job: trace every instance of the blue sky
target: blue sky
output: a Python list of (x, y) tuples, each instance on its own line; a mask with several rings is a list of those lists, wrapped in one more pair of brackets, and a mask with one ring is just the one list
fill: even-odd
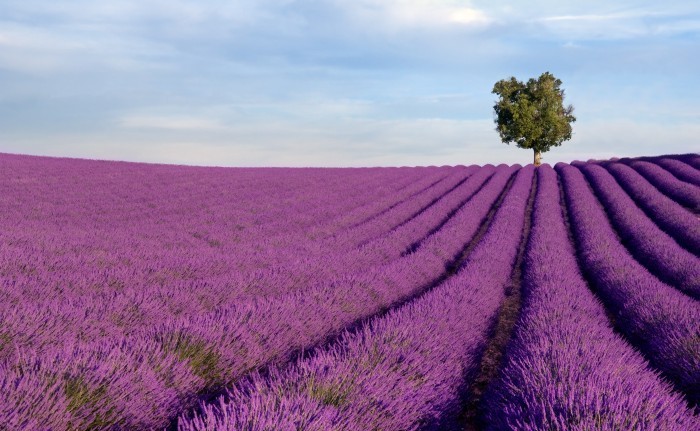
[(424, 0), (102, 0), (0, 0), (0, 152), (187, 164), (238, 166), (374, 166), (506, 163), (531, 163), (532, 152), (501, 143), (494, 129), (491, 90), (497, 80), (513, 76), (523, 80), (548, 70), (560, 78), (577, 117), (572, 140), (544, 155), (544, 162), (700, 151), (700, 4), (696, 1), (604, 1), (570, 2), (543, 0), (523, 2)]

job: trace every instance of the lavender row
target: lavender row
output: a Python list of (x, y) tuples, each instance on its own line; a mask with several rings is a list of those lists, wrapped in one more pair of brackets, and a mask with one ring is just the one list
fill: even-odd
[(670, 156), (690, 165), (696, 169), (700, 170), (700, 155), (698, 154), (686, 154), (684, 155)]
[(693, 402), (697, 402), (700, 387), (700, 304), (672, 287), (660, 281), (634, 259), (619, 241), (602, 208), (579, 170), (571, 165), (557, 164), (556, 168), (563, 180), (567, 204), (579, 257), (585, 272), (615, 320), (616, 327), (649, 359), (653, 366), (674, 382), (679, 389)]
[(697, 169), (679, 160), (668, 158), (662, 158), (664, 157), (656, 159), (655, 163), (668, 171), (681, 180), (682, 180), (700, 187), (700, 170)]
[[(311, 246), (313, 251), (305, 256), (300, 255), (298, 250), (291, 250), (294, 256), (285, 256), (296, 263), (293, 267), (297, 285), (303, 284), (305, 290), (328, 282), (328, 280), (366, 269), (370, 266), (384, 265), (398, 257), (408, 244), (424, 237), (438, 221), (453, 208), (462, 204), (465, 196), (473, 194), (475, 179), (480, 185), (492, 172), (492, 167), (471, 167), (452, 169), (449, 175), (437, 181), (433, 181), (430, 186), (409, 194), (406, 198), (348, 228), (337, 226), (331, 226), (335, 234), (328, 238), (322, 236), (319, 242)], [(314, 237), (317, 233), (309, 232), (306, 237), (298, 239), (305, 242), (309, 236)], [(267, 283), (272, 286), (279, 285), (274, 279)], [(401, 227), (395, 228), (394, 223), (399, 223)], [(359, 243), (364, 244), (358, 248)]]
[[(1, 392), (19, 420), (37, 415), (52, 415), (44, 420), (53, 429), (64, 429), (69, 422), (83, 427), (97, 421), (133, 429), (148, 429), (164, 425), (174, 413), (192, 404), (195, 394), (208, 388), (238, 379), (253, 369), (272, 362), (286, 362), (298, 351), (323, 342), (329, 335), (402, 299), (418, 293), (441, 275), (447, 265), (476, 231), (516, 168), (501, 166), (481, 191), (417, 251), (382, 267), (332, 280), (322, 287), (267, 300), (248, 302), (222, 301), (210, 312), (164, 313), (160, 304), (189, 304), (203, 288), (179, 290), (152, 288), (148, 291), (121, 285), (120, 295), (95, 296), (97, 303), (82, 296), (72, 296), (62, 304), (48, 303), (41, 309), (29, 304), (10, 309), (3, 318), (17, 339), (12, 341), (18, 353), (7, 360), (7, 377)], [(68, 411), (57, 411), (39, 405), (16, 391), (28, 377), (39, 391), (57, 383), (68, 395)], [(59, 377), (50, 373), (55, 369), (63, 370)], [(115, 316), (113, 307), (125, 310)]]
[(642, 208), (656, 224), (669, 234), (680, 244), (690, 251), (695, 251), (696, 254), (700, 253), (700, 223), (695, 215), (660, 192), (635, 170), (622, 163), (605, 163), (605, 168), (616, 178), (618, 182), (634, 200), (636, 204)]
[[(3, 232), (8, 241), (0, 252), (0, 263), (4, 274), (23, 287), (9, 293), (10, 297), (2, 304), (11, 307), (25, 295), (41, 301), (55, 302), (51, 290), (61, 298), (66, 285), (77, 295), (90, 295), (96, 285), (101, 287), (99, 295), (128, 285), (148, 291), (158, 288), (198, 291), (199, 301), (183, 303), (187, 310), (210, 309), (220, 301), (234, 298), (274, 294), (306, 286), (314, 275), (309, 273), (329, 249), (304, 238), (307, 219), (323, 222), (323, 212), (316, 202), (329, 202), (342, 209), (347, 200), (320, 196), (326, 192), (332, 196), (354, 197), (358, 188), (353, 181), (366, 179), (370, 186), (396, 178), (403, 181), (402, 170), (348, 170), (332, 175), (321, 170), (217, 170), (79, 161), (19, 157), (3, 167), (9, 181), (3, 181), (6, 201)], [(267, 213), (275, 213), (274, 201), (288, 202), (286, 194), (292, 195), (289, 215), (268, 220)], [(236, 196), (250, 195), (250, 205), (239, 205)], [(32, 181), (29, 189), (16, 182), (13, 172), (24, 181)], [(320, 182), (329, 188), (310, 193), (309, 188), (317, 188)], [(271, 240), (279, 230), (285, 232), (286, 238)], [(172, 303), (173, 312), (179, 312), (180, 304)], [(282, 228), (269, 229), (283, 219)], [(429, 175), (434, 169), (416, 169)], [(419, 176), (409, 170), (414, 179)]]
[(675, 177), (670, 173), (659, 166), (649, 162), (632, 160), (629, 164), (663, 193), (675, 201), (696, 213), (700, 212), (700, 188), (680, 180)]
[[(390, 211), (402, 203), (431, 189), (448, 178), (451, 170), (436, 169), (432, 175), (425, 175), (417, 181), (411, 183), (403, 186), (397, 191), (393, 193), (387, 193), (383, 199), (371, 199), (363, 205), (358, 207), (351, 211), (346, 212), (342, 218), (332, 225), (312, 226), (309, 232), (311, 237), (319, 235), (326, 237), (332, 237), (345, 228), (355, 228), (359, 226), (372, 221)], [(476, 169), (476, 166), (470, 166), (467, 171)], [(377, 187), (387, 187), (379, 184)], [(372, 197), (371, 193), (366, 197)]]
[[(465, 169), (453, 169), (448, 176), (388, 207), (357, 224), (344, 229), (334, 226), (325, 227), (330, 232), (335, 232), (330, 237), (319, 230), (309, 232), (308, 236), (322, 238), (314, 247), (314, 251), (305, 257), (301, 255), (289, 256), (297, 263), (294, 267), (295, 277), (303, 283), (306, 289), (327, 282), (327, 278), (334, 278), (363, 269), (368, 265), (384, 265), (399, 256), (406, 246), (401, 244), (401, 240), (411, 242), (423, 237), (437, 221), (444, 215), (435, 213), (445, 206), (456, 205), (455, 198), (465, 187), (461, 187), (474, 172), (479, 172), (478, 178), (484, 177), (483, 168), (472, 166)], [(384, 254), (374, 250), (376, 244), (383, 244)], [(395, 237), (395, 241), (385, 241), (388, 236)], [(403, 229), (396, 229), (397, 222)], [(405, 236), (412, 232), (414, 236)]]
[[(80, 254), (74, 261), (64, 254), (54, 260), (30, 250), (29, 254), (21, 245), (3, 256), (10, 259), (2, 263), (3, 268), (19, 267), (32, 268), (32, 274), (19, 273), (14, 281), (23, 288), (7, 290), (3, 293), (11, 295), (3, 304), (13, 309), (22, 301), (31, 299), (33, 307), (47, 302), (46, 306), (59, 311), (53, 319), (62, 322), (70, 321), (70, 309), (83, 310), (95, 309), (95, 304), (109, 304), (108, 309), (98, 309), (96, 315), (114, 315), (120, 324), (115, 326), (111, 321), (74, 319), (75, 323), (82, 324), (74, 332), (86, 333), (82, 321), (94, 326), (90, 332), (107, 332), (114, 333), (114, 329), (123, 329), (127, 334), (135, 329), (132, 325), (125, 327), (123, 316), (130, 317), (137, 311), (138, 321), (145, 323), (160, 318), (163, 305), (179, 314), (186, 310), (188, 315), (196, 314), (236, 299), (241, 295), (232, 286), (245, 285), (246, 277), (258, 278), (283, 291), (292, 287), (284, 278), (272, 278), (276, 274), (268, 271), (251, 273), (250, 269), (238, 267), (242, 273), (239, 281), (232, 277), (215, 279), (216, 283), (207, 282), (203, 275), (210, 279), (212, 274), (202, 274), (188, 269), (192, 257), (212, 258), (207, 255), (200, 257), (201, 250), (195, 256), (179, 255), (172, 265), (184, 279), (180, 282), (171, 276), (154, 282), (151, 276), (142, 281), (137, 278), (141, 273), (160, 273), (150, 268), (149, 259), (130, 256), (134, 261), (126, 272), (118, 272), (108, 268), (83, 274), (79, 271), (69, 271), (68, 268), (90, 268), (95, 266), (89, 252)], [(18, 325), (13, 332), (22, 333), (34, 333), (46, 324), (33, 318), (31, 313), (21, 313), (25, 318), (27, 325)], [(290, 249), (288, 258), (295, 258), (295, 274), (302, 272), (299, 265), (298, 250)], [(65, 307), (66, 294), (77, 297), (70, 301), (81, 305)], [(333, 272), (342, 263), (335, 259), (326, 268)], [(251, 287), (258, 296), (265, 286), (259, 282)], [(174, 289), (180, 292), (181, 301), (168, 292)], [(167, 255), (158, 257), (161, 264), (169, 262)], [(60, 297), (56, 298), (51, 293), (54, 283)], [(61, 285), (70, 284), (72, 289), (66, 291)], [(283, 250), (276, 250), (277, 256), (285, 256)], [(80, 282), (90, 288), (79, 290)], [(404, 243), (409, 244), (414, 238), (408, 237)], [(83, 242), (87, 243), (95, 237), (89, 236)], [(267, 258), (271, 260), (276, 256), (266, 253)], [(401, 244), (397, 254), (406, 247)], [(67, 245), (58, 243), (56, 249)], [(124, 296), (127, 285), (130, 293)], [(55, 279), (57, 274), (63, 273), (61, 278)], [(46, 314), (49, 310), (42, 310), (40, 314)], [(115, 300), (116, 290), (120, 300)], [(89, 286), (101, 286), (97, 290)], [(221, 262), (220, 267), (224, 267), (226, 262)], [(219, 256), (214, 256), (213, 260), (219, 260)], [(320, 260), (317, 256), (309, 260)], [(119, 307), (123, 305), (123, 312)]]
[[(339, 216), (326, 223), (317, 222), (307, 227), (307, 238), (327, 237), (335, 234), (340, 231), (367, 223), (405, 201), (435, 186), (446, 179), (452, 171), (438, 168), (416, 173), (420, 175), (408, 175), (393, 181), (387, 181), (367, 184), (362, 187), (356, 187), (357, 190), (364, 191), (358, 196), (343, 196), (344, 200), (350, 201), (349, 207), (340, 212)], [(337, 203), (332, 199), (328, 199), (328, 204)], [(372, 193), (366, 193), (369, 189)]]
[(627, 163), (634, 161), (644, 161), (659, 165), (681, 180), (700, 186), (700, 159), (700, 155), (696, 154), (670, 154), (659, 156), (647, 156), (631, 158), (625, 158), (621, 160)]
[[(304, 291), (325, 286), (342, 276), (358, 273), (385, 266), (410, 251), (412, 245), (419, 244), (435, 232), (479, 190), (494, 173), (495, 169), (491, 164), (477, 169), (468, 168), (467, 173), (475, 172), (458, 183), (457, 187), (434, 199), (432, 203), (417, 215), (404, 214), (399, 216), (407, 220), (401, 225), (348, 252), (342, 252), (348, 239), (353, 240), (355, 231), (351, 229), (343, 233), (328, 247), (335, 252), (311, 256), (303, 265), (296, 265), (297, 273), (309, 274)], [(364, 227), (376, 230), (377, 226), (372, 226), (372, 223), (366, 223)]]
[[(0, 366), (3, 370), (2, 399), (8, 423), (30, 410), (39, 416), (56, 414), (65, 398), (65, 420), (92, 416), (95, 421), (108, 421), (107, 412), (119, 418), (119, 406), (148, 411), (144, 404), (161, 402), (137, 397), (144, 392), (166, 403), (188, 394), (177, 389), (202, 384), (203, 370), (187, 358), (192, 346), (186, 345), (165, 348), (160, 341), (124, 339), (137, 328), (187, 313), (191, 316), (226, 302), (231, 278), (219, 276), (222, 271), (238, 273), (237, 247), (211, 232), (188, 232), (190, 222), (216, 227), (221, 235), (230, 234), (232, 222), (236, 223), (231, 242), (245, 243), (236, 233), (242, 231), (255, 232), (247, 241), (260, 243), (259, 235), (305, 225), (305, 209), (316, 220), (334, 216), (327, 196), (355, 196), (359, 188), (354, 183), (367, 180), (369, 185), (403, 179), (398, 170), (347, 170), (335, 174), (320, 170), (226, 170), (171, 167), (20, 157), (3, 158), (1, 201), (4, 213), (0, 264), (3, 276), (0, 291)], [(274, 217), (281, 201), (291, 217)], [(109, 409), (102, 409), (106, 399), (116, 400)], [(251, 201), (243, 207), (238, 201), (247, 196)], [(57, 394), (38, 400), (35, 394)], [(35, 391), (17, 393), (31, 386)], [(345, 209), (344, 201), (334, 205)], [(327, 187), (315, 192), (320, 183)], [(83, 373), (82, 365), (92, 374)]]
[(537, 169), (538, 184), (531, 229), (525, 256), (522, 287), (523, 301), (520, 318), (508, 347), (504, 364), (497, 379), (489, 387), (485, 396), (485, 430), (542, 430), (546, 429), (595, 430), (643, 429), (683, 430), (700, 428), (700, 422), (688, 409), (683, 399), (649, 367), (643, 357), (613, 331), (603, 307), (590, 291), (579, 270), (573, 247), (570, 243), (559, 200), (557, 175), (547, 164)]
[[(255, 308), (242, 310), (234, 305), (230, 309), (218, 311), (216, 315), (204, 316), (185, 330), (186, 337), (192, 336), (210, 346), (217, 346), (223, 369), (228, 370), (224, 381), (232, 382), (244, 375), (250, 369), (270, 362), (283, 363), (288, 361), (295, 350), (315, 345), (332, 333), (348, 326), (360, 319), (368, 317), (403, 299), (419, 294), (442, 276), (448, 264), (454, 260), (477, 230), (518, 166), (508, 167), (502, 164), (483, 188), (470, 200), (438, 231), (424, 242), (420, 249), (382, 267), (376, 267), (303, 294), (294, 293), (278, 301), (255, 304)], [(176, 328), (164, 326), (157, 332), (168, 334), (179, 333)]]
[(432, 206), (442, 198), (461, 185), (471, 175), (481, 168), (471, 167), (466, 169), (454, 170), (448, 178), (417, 196), (402, 202), (394, 208), (369, 222), (335, 236), (336, 241), (343, 243), (349, 242), (353, 248), (360, 246), (408, 222)]
[[(607, 212), (610, 220), (632, 255), (653, 273), (661, 279), (696, 299), (700, 299), (700, 259), (696, 256), (680, 246), (674, 239), (657, 227), (624, 191), (617, 183), (614, 177), (602, 167), (597, 164), (575, 164), (585, 175)], [(700, 222), (695, 224), (700, 229)]]
[(365, 326), (356, 334), (347, 333), (340, 343), (320, 352), (285, 371), (274, 370), (269, 377), (256, 377), (235, 389), (212, 404), (203, 407), (204, 415), (182, 420), (179, 426), (180, 431), (295, 429), (326, 430), (412, 430), (429, 425), (433, 427), (444, 426), (458, 411), (464, 376), (473, 376), (504, 294), (504, 287), (509, 281), (521, 238), (524, 215), (533, 176), (533, 167), (520, 169), (511, 189), (498, 209), (487, 232), (456, 275), (418, 299)]
[[(292, 247), (296, 254), (324, 253), (308, 241), (298, 241), (308, 225), (323, 221), (327, 213), (320, 206), (345, 208), (346, 199), (330, 198), (326, 195), (354, 197), (357, 193), (356, 181), (366, 179), (371, 186), (381, 180), (390, 183), (391, 175), (400, 171), (387, 170), (383, 176), (370, 170), (340, 171), (336, 175), (320, 170), (226, 170), (149, 166), (18, 157), (16, 161), (3, 159), (3, 230), (8, 242), (1, 252), (7, 261), (3, 268), (20, 278), (28, 274), (35, 278), (50, 262), (53, 266), (44, 280), (32, 280), (37, 286), (53, 286), (56, 272), (69, 277), (64, 282), (74, 286), (141, 282), (146, 286), (172, 280), (187, 283), (193, 280), (215, 284), (238, 285), (259, 284), (257, 271), (264, 272), (271, 264), (276, 268), (268, 285), (290, 286), (286, 280), (294, 277), (300, 272), (294, 267), (288, 271), (277, 263), (290, 261), (287, 251)], [(110, 274), (100, 279), (97, 272), (82, 269), (97, 267)], [(283, 240), (270, 240), (280, 230), (288, 237)], [(251, 200), (245, 206), (238, 203), (243, 199)], [(281, 208), (289, 214), (278, 215)], [(319, 182), (328, 188), (318, 188)]]
[[(336, 234), (329, 238), (322, 237), (315, 245), (306, 244), (314, 250), (304, 256), (297, 250), (289, 250), (293, 255), (287, 257), (296, 264), (290, 269), (294, 271), (295, 285), (303, 284), (303, 291), (327, 283), (331, 279), (366, 269), (370, 266), (384, 265), (399, 257), (408, 245), (427, 236), (436, 224), (457, 207), (463, 204), (493, 172), (493, 167), (481, 167), (472, 166), (465, 169), (460, 168), (452, 171), (450, 175), (417, 192), (412, 193), (405, 199), (354, 226), (344, 229), (339, 226), (333, 227)], [(260, 278), (273, 288), (280, 285), (289, 287), (290, 283), (275, 283), (276, 279), (268, 280), (267, 270)], [(397, 220), (401, 223), (400, 227), (392, 228)], [(317, 231), (306, 235), (313, 237), (317, 235)], [(357, 247), (357, 242), (363, 242), (363, 246)], [(272, 291), (267, 296), (275, 295)], [(422, 211), (416, 213), (422, 207)], [(307, 238), (299, 238), (303, 241)]]
[[(437, 168), (348, 169), (342, 170), (305, 169), (248, 169), (202, 168), (43, 158), (4, 155), (2, 159), (6, 175), (14, 172), (24, 181), (31, 181), (32, 187), (27, 192), (52, 192), (52, 196), (20, 196), (28, 203), (39, 201), (43, 204), (53, 205), (58, 198), (72, 210), (88, 198), (95, 209), (109, 215), (126, 210), (147, 219), (154, 216), (165, 217), (186, 211), (202, 221), (210, 221), (203, 217), (202, 209), (217, 221), (235, 220), (238, 228), (255, 229), (266, 228), (258, 233), (268, 236), (281, 232), (287, 233), (324, 223), (329, 215), (344, 216), (359, 203), (376, 203), (381, 197), (393, 199), (396, 190), (425, 179), (444, 177), (455, 169)], [(104, 197), (119, 200), (123, 207), (101, 208), (106, 203), (99, 200)], [(12, 188), (18, 180), (10, 179), (8, 185)], [(290, 213), (296, 218), (293, 224), (289, 223)], [(245, 199), (246, 206), (236, 205)], [(280, 227), (273, 231), (270, 226)]]
[(455, 189), (449, 192), (423, 211), (400, 226), (395, 228), (350, 252), (341, 257), (345, 260), (344, 268), (358, 271), (389, 262), (415, 250), (419, 245), (433, 234), (475, 195), (494, 174), (495, 168), (490, 165), (486, 165), (473, 174)]

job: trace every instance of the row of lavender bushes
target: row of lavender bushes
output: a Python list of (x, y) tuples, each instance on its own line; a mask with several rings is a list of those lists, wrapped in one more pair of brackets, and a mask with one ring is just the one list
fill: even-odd
[[(8, 426), (29, 427), (27, 417), (44, 426), (84, 426), (121, 421), (120, 416), (129, 414), (125, 405), (163, 419), (175, 414), (169, 404), (187, 395), (183, 388), (202, 386), (202, 375), (210, 366), (188, 357), (202, 344), (195, 340), (164, 349), (158, 336), (143, 339), (143, 332), (134, 330), (184, 314), (196, 315), (198, 302), (217, 297), (235, 281), (228, 278), (200, 280), (225, 268), (237, 269), (238, 248), (224, 246), (237, 244), (241, 225), (252, 232), (251, 238), (275, 238), (275, 232), (295, 233), (287, 227), (296, 226), (299, 232), (313, 220), (332, 221), (347, 200), (328, 204), (327, 195), (359, 198), (360, 205), (368, 200), (353, 183), (366, 180), (380, 189), (398, 180), (409, 186), (426, 175), (415, 170), (348, 170), (335, 177), (322, 170), (241, 170), (232, 175), (230, 170), (160, 167), (132, 169), (135, 165), (60, 161), (59, 166), (46, 166), (46, 159), (18, 157), (3, 167), (4, 204), (6, 245), (2, 251), (3, 285), (1, 351), (3, 414)], [(218, 228), (222, 244), (209, 244), (211, 237), (189, 237), (192, 216), (203, 224)], [(280, 201), (289, 204), (292, 217), (273, 217)], [(241, 212), (235, 194), (252, 199), (247, 212)], [(143, 274), (164, 273), (161, 282), (137, 279)], [(142, 219), (152, 205), (157, 206), (157, 220)], [(222, 189), (228, 183), (229, 200), (210, 192)], [(232, 230), (219, 212), (232, 216), (237, 225)], [(219, 264), (215, 268), (197, 265), (210, 259)], [(454, 173), (454, 169), (432, 169), (432, 174)], [(183, 308), (173, 300), (174, 291), (179, 291)], [(383, 194), (391, 199), (397, 188)], [(34, 184), (29, 193), (23, 193), (27, 184)], [(151, 262), (167, 267), (150, 269)], [(292, 286), (287, 283), (277, 287), (289, 290)], [(318, 192), (319, 182), (328, 187)], [(130, 223), (137, 216), (142, 224)]]
[(491, 384), (485, 397), (484, 428), (492, 430), (651, 430), (684, 430), (700, 428), (700, 420), (691, 413), (682, 397), (652, 369), (643, 357), (614, 331), (602, 305), (590, 290), (580, 271), (562, 211), (556, 172), (545, 164), (537, 170), (538, 190), (534, 207), (531, 231), (525, 256), (522, 288), (523, 302), (519, 319), (498, 378)]
[(650, 270), (654, 274), (671, 285), (678, 286), (682, 291), (696, 299), (700, 299), (700, 259), (694, 254), (683, 248), (670, 236), (664, 232), (637, 206), (633, 200), (616, 181), (614, 177), (602, 167), (594, 164), (574, 163), (585, 175), (607, 213), (609, 219), (615, 228), (622, 241), (635, 258)]
[(622, 159), (621, 161), (627, 163), (641, 174), (658, 189), (672, 199), (695, 213), (700, 213), (700, 194), (697, 187), (691, 184), (681, 180), (657, 164), (648, 161), (631, 159), (629, 160)]
[[(539, 170), (543, 189), (538, 199), (547, 199), (538, 210), (529, 250), (525, 286), (528, 301), (502, 377), (491, 389), (487, 403), (487, 428), (492, 429), (692, 429), (700, 425), (682, 397), (624, 340), (614, 333), (602, 306), (591, 293), (581, 275), (563, 221), (554, 170), (543, 168)], [(420, 429), (445, 426), (459, 409), (454, 403), (461, 398), (463, 388), (458, 383), (444, 384), (444, 375), (431, 378), (439, 381), (428, 392), (417, 395), (403, 384), (416, 376), (396, 364), (395, 357), (406, 358), (405, 348), (392, 331), (401, 326), (419, 338), (422, 330), (404, 322), (419, 322), (422, 328), (425, 324), (412, 310), (442, 292), (442, 285), (413, 303), (392, 313), (375, 325), (369, 325), (358, 334), (348, 335), (339, 343), (286, 370), (275, 369), (265, 377), (258, 376), (231, 390), (227, 396), (203, 407), (203, 414), (181, 420), (180, 430), (265, 429), (275, 423), (294, 429)], [(410, 348), (434, 353), (436, 359), (422, 357), (421, 362), (437, 372), (445, 370), (433, 364), (452, 366), (444, 351), (432, 346), (442, 340), (434, 339), (409, 344)], [(473, 376), (478, 355), (462, 357), (462, 382)], [(459, 326), (459, 336), (445, 329), (445, 334), (456, 340), (473, 335), (474, 328), (484, 328), (467, 318), (471, 332)], [(511, 271), (493, 261), (479, 273), (482, 277)], [(364, 360), (369, 351), (380, 363), (387, 362), (390, 370)], [(496, 228), (496, 218), (489, 232), (500, 239), (506, 234)], [(558, 321), (568, 314), (567, 325), (551, 325), (554, 315)], [(383, 331), (389, 331), (388, 348), (378, 349), (386, 344)], [(445, 284), (450, 285), (465, 273), (461, 272)], [(395, 317), (403, 312), (412, 317), (404, 320)], [(489, 242), (485, 236), (481, 244), (487, 250)], [(546, 257), (555, 269), (540, 260)], [(471, 257), (463, 271), (475, 261)], [(439, 408), (434, 405), (435, 400), (442, 400)]]
[(284, 370), (275, 369), (265, 376), (257, 376), (229, 391), (226, 396), (203, 408), (203, 414), (181, 420), (179, 426), (181, 431), (294, 429), (318, 430), (416, 430), (426, 426), (441, 427), (460, 410), (463, 381), (474, 375), (511, 275), (523, 231), (524, 217), (534, 170), (531, 166), (519, 170), (513, 185), (499, 207), (488, 230), (457, 274), (413, 302), (367, 324), (355, 333), (346, 333), (339, 342)]
[[(29, 402), (30, 398), (9, 392), (15, 411), (23, 411), (22, 402), (27, 401), (26, 413), (29, 417), (41, 409), (51, 419), (55, 414), (79, 424), (118, 422), (131, 427), (149, 427), (173, 416), (173, 412), (190, 402), (191, 396), (206, 387), (223, 383), (273, 360), (285, 360), (295, 350), (306, 348), (321, 341), (330, 333), (380, 310), (439, 276), (449, 261), (464, 245), (464, 239), (453, 235), (450, 241), (444, 241), (449, 230), (441, 230), (440, 238), (420, 252), (393, 263), (392, 268), (405, 276), (409, 270), (418, 276), (400, 280), (398, 287), (386, 279), (387, 267), (380, 267), (372, 273), (350, 278), (341, 277), (311, 292), (289, 293), (276, 298), (245, 303), (219, 303), (209, 312), (166, 313), (157, 308), (159, 301), (172, 306), (173, 298), (166, 291), (144, 292), (125, 286), (114, 286), (121, 294), (116, 298), (97, 300), (99, 307), (84, 297), (71, 299), (74, 307), (49, 310), (48, 318), (33, 319), (38, 331), (25, 331), (39, 334), (46, 333), (46, 340), (30, 339), (26, 344), (55, 340), (58, 333), (76, 335), (74, 341), (61, 340), (61, 346), (44, 346), (16, 356), (7, 364), (17, 371), (29, 355), (39, 370), (34, 377), (46, 386), (61, 388), (69, 400), (67, 410), (72, 414), (58, 413), (44, 405)], [(512, 168), (501, 167), (499, 173), (474, 203), (461, 212), (461, 217), (485, 216), (512, 173)], [(52, 376), (46, 363), (59, 364), (65, 371), (60, 377)], [(8, 320), (16, 324), (26, 313), (17, 310), (8, 312)], [(180, 300), (200, 292), (206, 286), (191, 286)], [(100, 368), (95, 364), (106, 356), (119, 358)], [(7, 387), (19, 378), (16, 371), (9, 371)], [(97, 319), (97, 315), (119, 315), (119, 321)], [(378, 276), (384, 278), (384, 291), (373, 286)], [(110, 306), (121, 306), (131, 313), (113, 313)], [(427, 256), (429, 268), (415, 264)], [(475, 232), (481, 218), (475, 218), (471, 223)], [(46, 314), (46, 310), (34, 310), (31, 316)], [(139, 329), (153, 322), (157, 322), (156, 328)], [(20, 324), (12, 331), (22, 333)], [(280, 322), (279, 315), (290, 317)], [(150, 313), (147, 317), (141, 314), (145, 309)], [(442, 223), (443, 214), (436, 222)], [(90, 322), (86, 329), (83, 322)]]
[[(327, 342), (341, 331), (409, 299), (418, 299), (372, 322), (388, 322), (399, 311), (414, 309), (456, 278), (423, 294), (446, 277), (446, 267), (463, 251), (500, 197), (511, 203), (529, 168), (496, 167), (343, 170), (335, 174), (322, 170), (238, 170), (140, 165), (2, 156), (0, 205), (7, 216), (2, 222), (0, 315), (0, 416), (10, 429), (150, 429), (160, 427), (195, 403), (198, 395), (239, 381), (262, 366), (273, 365), (270, 377), (284, 387), (288, 373), (274, 366), (288, 363), (299, 352)], [(563, 179), (577, 249), (586, 274), (614, 318), (616, 326), (690, 401), (698, 403), (698, 303), (678, 291), (684, 283), (664, 284), (635, 260), (622, 243), (580, 170), (564, 165), (556, 167)], [(452, 415), (483, 344), (493, 316), (460, 334), (465, 349), (446, 353), (440, 337), (451, 328), (428, 329), (416, 338), (437, 349), (433, 361), (445, 354), (452, 358), (430, 375), (431, 384), (420, 385), (406, 405), (426, 400), (432, 407), (378, 424), (408, 423), (417, 428), (439, 423)], [(689, 157), (664, 170), (661, 161), (625, 160), (645, 182), (667, 198), (661, 211), (642, 208), (680, 244), (693, 234), (673, 233), (656, 219), (686, 213), (699, 194), (687, 167), (698, 161)], [(649, 410), (660, 415), (657, 423), (689, 423), (666, 385), (657, 386), (649, 371), (641, 371), (646, 385), (666, 391)], [(479, 247), (490, 250), (493, 265), (466, 263), (474, 268), (492, 268), (494, 272), (460, 273), (459, 277), (499, 277), (512, 268), (492, 258), (500, 252), (489, 232)], [(485, 303), (498, 307), (500, 293), (475, 286), (463, 306)], [(489, 231), (514, 234), (523, 224), (507, 224), (499, 210)], [(348, 412), (338, 407), (328, 423), (347, 424), (360, 406), (351, 406)], [(329, 354), (308, 361), (329, 361), (355, 369), (354, 358)], [(406, 377), (377, 369), (377, 381), (406, 385)], [(372, 330), (369, 324), (330, 346), (351, 346), (346, 341)], [(313, 395), (334, 402), (335, 396), (311, 382)], [(463, 363), (462, 376), (446, 375), (458, 356)], [(306, 415), (298, 401), (283, 399), (290, 411)], [(230, 407), (222, 397), (220, 407), (206, 407), (214, 416)], [(619, 190), (610, 195), (629, 206), (635, 204)], [(547, 416), (553, 422), (577, 416), (562, 412)], [(401, 345), (388, 348), (387, 357), (403, 351)], [(641, 409), (633, 398), (618, 405)], [(602, 186), (615, 190), (612, 177), (605, 177)], [(681, 185), (682, 193), (669, 193), (666, 187)], [(253, 418), (264, 404), (251, 403)], [(391, 397), (391, 392), (378, 389), (378, 397)], [(648, 225), (637, 209), (636, 222)], [(569, 397), (569, 405), (588, 402)], [(184, 423), (209, 420), (206, 415)], [(686, 215), (684, 223), (696, 227)]]
[(697, 222), (697, 217), (662, 193), (637, 172), (625, 164), (619, 163), (606, 163), (605, 166), (618, 182), (634, 200), (636, 205), (643, 209), (649, 217), (662, 229), (672, 236), (675, 241), (696, 255), (700, 254), (700, 227)]
[(569, 165), (557, 164), (556, 168), (562, 178), (566, 200), (579, 257), (587, 275), (596, 291), (612, 314), (617, 328), (637, 347), (641, 350), (654, 366), (673, 382), (693, 402), (697, 403), (700, 391), (700, 304), (674, 287), (662, 282), (632, 257), (629, 251), (619, 240), (605, 213), (579, 168)]

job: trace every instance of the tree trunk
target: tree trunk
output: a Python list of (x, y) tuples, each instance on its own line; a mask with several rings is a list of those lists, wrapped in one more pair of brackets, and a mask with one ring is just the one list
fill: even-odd
[(534, 152), (534, 166), (536, 166), (536, 167), (541, 165), (541, 153), (540, 151), (535, 149)]

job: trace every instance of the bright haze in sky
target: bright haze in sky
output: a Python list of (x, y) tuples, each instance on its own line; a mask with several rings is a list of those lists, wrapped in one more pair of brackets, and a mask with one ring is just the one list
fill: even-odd
[(513, 75), (522, 81), (548, 70), (563, 81), (566, 102), (575, 105), (574, 139), (543, 155), (546, 162), (700, 151), (700, 1), (540, 1), (295, 0), (0, 0), (0, 152), (169, 163), (235, 166), (373, 166), (532, 163), (532, 152), (501, 143), (493, 124), (493, 83)]

